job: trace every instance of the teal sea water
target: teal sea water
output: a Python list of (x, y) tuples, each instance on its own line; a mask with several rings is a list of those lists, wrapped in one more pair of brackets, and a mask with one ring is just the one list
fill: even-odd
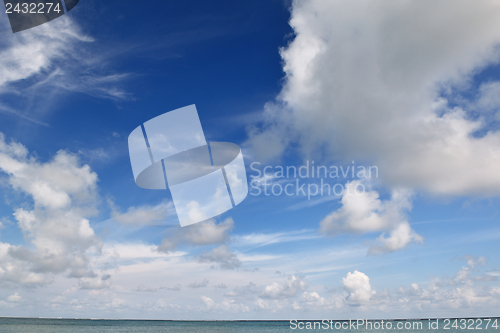
[(249, 321), (171, 321), (149, 320), (101, 320), (79, 319), (48, 319), (26, 318), (0, 318), (0, 333), (119, 333), (172, 333), (176, 332), (209, 333), (248, 332), (256, 333), (265, 332), (273, 333), (306, 331), (327, 332), (354, 332), (365, 333), (386, 332), (431, 333), (477, 331), (483, 333), (500, 332), (500, 318), (484, 319), (414, 320), (408, 321), (372, 321), (362, 323), (354, 321)]

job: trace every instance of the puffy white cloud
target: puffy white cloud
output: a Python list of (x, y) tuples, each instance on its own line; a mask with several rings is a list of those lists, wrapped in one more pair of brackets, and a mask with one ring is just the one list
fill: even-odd
[(296, 301), (291, 301), (287, 299), (275, 300), (264, 300), (260, 298), (256, 298), (258, 299), (253, 303), (257, 306), (255, 310), (264, 310), (269, 311), (273, 313), (278, 313), (276, 312), (282, 311), (288, 308), (292, 308), (296, 303)]
[(14, 217), (27, 242), (27, 246), (0, 243), (0, 283), (8, 285), (17, 285), (34, 286), (53, 282), (53, 275), (67, 272), (69, 277), (82, 278), (93, 278), (95, 274), (89, 262), (88, 251), (100, 251), (102, 244), (90, 226), (87, 218), (97, 212), (96, 205), (98, 201), (96, 184), (98, 180), (97, 176), (88, 165), (81, 165), (76, 156), (60, 150), (51, 161), (44, 163), (39, 162), (29, 154), (25, 147), (16, 142), (6, 143), (3, 134), (0, 133), (0, 170), (7, 175), (7, 182), (13, 190), (29, 197), (33, 201), (14, 209)]
[[(430, 313), (438, 311), (461, 311), (465, 314), (474, 311), (480, 313), (485, 311), (500, 304), (500, 294), (497, 288), (486, 285), (483, 282), (488, 280), (481, 279), (482, 275), (474, 275), (470, 267), (462, 267), (454, 277), (431, 278), (426, 287), (421, 287), (413, 283), (411, 288), (401, 288), (396, 295), (387, 295), (385, 301), (388, 305), (386, 306), (386, 310), (395, 309), (399, 306), (399, 311), (420, 311), (424, 313)], [(476, 283), (480, 280), (480, 284)]]
[(217, 311), (224, 312), (243, 313), (250, 311), (249, 307), (241, 303), (239, 303), (233, 300), (225, 299), (219, 303), (217, 303), (210, 298), (205, 296), (201, 296), (201, 299), (205, 306), (207, 311)]
[(192, 244), (197, 245), (207, 245), (217, 243), (221, 243), (225, 241), (228, 237), (228, 233), (233, 229), (234, 223), (233, 218), (228, 218), (220, 223), (216, 225), (214, 220), (196, 224), (195, 227), (189, 228), (190, 227), (181, 229), (186, 231), (184, 236), (187, 241)]
[[(298, 315), (309, 318), (334, 312), (345, 318), (356, 318), (369, 316), (375, 318), (419, 316), (428, 317), (436, 313), (444, 317), (453, 312), (464, 316), (472, 311), (479, 314), (500, 303), (500, 292), (493, 281), (478, 278), (485, 276), (494, 277), (486, 271), (484, 276), (480, 270), (488, 268), (475, 264), (475, 268), (458, 266), (455, 274), (403, 282), (403, 287), (378, 290), (392, 276), (384, 276), (383, 272), (369, 278), (358, 270), (346, 268), (358, 264), (363, 257), (362, 252), (353, 260), (345, 258), (345, 254), (321, 251), (321, 255), (310, 253), (305, 260), (318, 270), (304, 270), (306, 277), (288, 276), (273, 273), (277, 270), (288, 271), (295, 267), (304, 267), (303, 263), (286, 257), (279, 259), (257, 271), (207, 269), (206, 265), (200, 264), (186, 253), (175, 252), (168, 254), (155, 251), (153, 245), (127, 244), (114, 245), (106, 244), (98, 260), (97, 266), (109, 265), (108, 272), (114, 272), (110, 279), (105, 272), (96, 277), (83, 279), (77, 284), (63, 276), (55, 276), (57, 283), (38, 289), (36, 294), (19, 292), (25, 303), (8, 302), (7, 297), (15, 292), (9, 290), (0, 297), (2, 311), (26, 304), (36, 306), (44, 316), (68, 315), (83, 309), (93, 317), (129, 317), (142, 311), (150, 318), (162, 318), (166, 311), (180, 318), (190, 319), (199, 318), (229, 318), (252, 319), (257, 313), (260, 318), (294, 317)], [(336, 266), (329, 271), (314, 261), (315, 257), (324, 257), (325, 261)], [(336, 258), (343, 257), (351, 265), (337, 265)], [(290, 262), (283, 267), (283, 261)], [(107, 281), (113, 281), (107, 288)], [(17, 313), (24, 313), (18, 308)]]
[(444, 194), (470, 194), (491, 195), (500, 193), (500, 174), (496, 171), (500, 160), (500, 131), (491, 131), (482, 136), (472, 135), (485, 125), (481, 118), (474, 120), (467, 113), (473, 109), (494, 107), (496, 100), (494, 94), (497, 81), (482, 87), (480, 102), (472, 107), (467, 102), (454, 107), (450, 101), (456, 102), (456, 93), (472, 87), (467, 85), (474, 74), (500, 59), (497, 46), (500, 42), (499, 1), (483, 1), (476, 3), (462, 0), (450, 2), (420, 1), (365, 1), (361, 2), (308, 0), (293, 2), (290, 23), (295, 33), (295, 39), (281, 51), (286, 78), (277, 103), (266, 106), (263, 126), (250, 129), (248, 144), (258, 160), (280, 155), (293, 144), (297, 144), (305, 156), (320, 154), (342, 160), (365, 160), (379, 167), (381, 178), (390, 187), (400, 186)]
[(401, 249), (413, 242), (422, 242), (423, 238), (414, 232), (411, 228), (407, 220), (405, 213), (411, 209), (411, 192), (401, 189), (393, 191), (390, 199), (384, 201), (379, 199), (378, 192), (371, 190), (365, 190), (365, 185), (360, 181), (353, 181), (346, 184), (344, 192), (341, 201), (342, 207), (326, 216), (320, 223), (319, 232), (332, 236), (344, 233), (358, 234), (381, 231), (390, 232), (388, 237), (381, 235), (378, 239), (378, 244), (374, 244), (370, 247), (369, 254), (378, 254), (392, 252)]
[(372, 291), (368, 276), (365, 274), (356, 270), (356, 271), (348, 273), (346, 277), (342, 279), (345, 289), (349, 292), (349, 296), (346, 299), (347, 303), (351, 305), (361, 305), (365, 304), (370, 301), (370, 298), (377, 292)]
[(283, 283), (274, 282), (270, 285), (266, 286), (263, 291), (261, 297), (265, 298), (276, 299), (288, 298), (297, 295), (297, 293), (306, 289), (308, 285), (306, 281), (301, 276), (297, 277), (294, 275), (289, 275)]
[(210, 309), (214, 306), (215, 302), (211, 299), (210, 298), (205, 296), (201, 296), (201, 298), (203, 302), (208, 309)]
[(170, 235), (164, 239), (158, 247), (158, 251), (167, 252), (173, 250), (178, 244), (199, 245), (207, 245), (224, 243), (229, 238), (229, 232), (233, 229), (234, 223), (231, 217), (218, 224), (216, 224), (214, 219), (184, 227), (183, 228), (179, 227), (173, 231), (172, 231)]
[(10, 302), (15, 302), (17, 303), (22, 301), (23, 299), (17, 292), (12, 295), (11, 295), (6, 299)]
[(408, 222), (404, 221), (391, 230), (388, 237), (384, 237), (384, 234), (377, 238), (377, 240), (380, 245), (372, 245), (369, 250), (369, 254), (382, 254), (396, 251), (402, 249), (411, 243), (419, 243), (423, 242), (423, 238), (414, 231), (411, 228)]
[(216, 263), (221, 269), (233, 269), (237, 268), (241, 265), (241, 261), (237, 258), (236, 254), (232, 253), (228, 247), (224, 244), (220, 246), (211, 250), (210, 252), (201, 254), (198, 259), (201, 262)]
[(385, 201), (379, 200), (379, 194), (375, 191), (363, 190), (363, 184), (359, 181), (353, 181), (346, 184), (346, 188), (341, 199), (342, 207), (331, 213), (320, 222), (320, 232), (331, 235), (339, 233), (363, 233), (384, 230), (400, 223), (404, 218), (403, 213), (411, 208), (411, 204), (409, 201), (410, 193), (402, 191), (395, 191), (390, 200)]
[(302, 302), (306, 303), (306, 305), (317, 307), (321, 307), (330, 306), (330, 302), (325, 298), (320, 296), (317, 292), (304, 292), (302, 295)]

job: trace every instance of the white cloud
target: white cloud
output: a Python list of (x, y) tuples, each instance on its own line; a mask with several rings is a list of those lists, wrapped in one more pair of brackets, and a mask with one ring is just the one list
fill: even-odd
[(7, 45), (0, 54), (4, 60), (0, 66), (0, 87), (5, 88), (9, 83), (28, 78), (50, 68), (54, 60), (60, 58), (76, 41), (85, 42), (91, 42), (92, 39), (82, 34), (72, 20), (67, 18), (61, 18), (61, 19), (48, 25), (40, 26), (25, 33), (10, 35), (8, 39), (4, 38), (2, 40)]
[(177, 285), (172, 286), (174, 287), (166, 288), (167, 290), (178, 291), (181, 289), (181, 285), (179, 284), (175, 284)]
[(241, 261), (237, 258), (236, 254), (232, 253), (226, 245), (222, 245), (218, 247), (211, 250), (210, 252), (201, 254), (198, 259), (201, 262), (215, 263), (222, 269), (233, 269), (237, 268), (241, 265)]
[(139, 285), (136, 289), (137, 292), (157, 292), (158, 290), (158, 288), (153, 288), (142, 285)]
[(265, 298), (276, 299), (288, 298), (297, 295), (298, 292), (303, 291), (307, 288), (307, 282), (301, 276), (297, 277), (294, 275), (289, 275), (283, 283), (279, 283), (275, 282), (265, 287), (261, 297)]
[(189, 284), (188, 285), (189, 288), (197, 289), (198, 288), (203, 288), (209, 285), (209, 280), (204, 278), (202, 282), (193, 282)]
[(103, 258), (96, 258), (96, 260), (104, 260), (108, 261), (115, 260), (122, 260), (126, 261), (135, 260), (148, 260), (181, 256), (187, 253), (179, 251), (172, 253), (165, 253), (156, 251), (156, 246), (139, 243), (105, 243), (102, 249), (102, 254)]
[[(499, 62), (498, 42), (500, 44), (500, 7), (496, 1), (471, 2), (462, 0), (450, 2), (420, 1), (365, 1), (361, 2), (308, 0), (293, 2), (291, 24), (296, 36), (292, 42), (281, 51), (286, 79), (277, 103), (266, 106), (262, 128), (251, 128), (248, 143), (258, 161), (278, 156), (296, 142), (305, 156), (322, 154), (342, 160), (367, 160), (378, 166), (383, 180), (387, 186), (420, 189), (434, 193), (495, 195), (500, 193), (500, 174), (496, 171), (500, 160), (500, 132), (492, 131), (481, 137), (473, 137), (473, 133), (484, 126), (481, 119), (473, 120), (468, 116), (467, 103), (456, 108), (447, 103), (460, 91), (466, 88), (471, 76), (487, 66)], [(478, 107), (491, 107), (496, 103), (490, 92), (497, 83), (493, 81), (489, 87), (484, 86)]]
[(214, 301), (208, 297), (204, 296), (201, 296), (201, 298), (203, 302), (208, 309), (211, 309), (214, 305)]
[[(456, 274), (417, 280), (411, 278), (402, 283), (402, 287), (380, 290), (390, 277), (380, 272), (369, 279), (362, 269), (349, 267), (359, 266), (359, 260), (364, 258), (363, 252), (349, 258), (346, 253), (325, 251), (306, 253), (300, 260), (295, 256), (285, 256), (266, 265), (259, 265), (258, 271), (207, 269), (207, 265), (199, 263), (186, 253), (175, 252), (168, 254), (156, 251), (154, 246), (143, 244), (106, 244), (98, 258), (93, 258), (94, 265), (108, 268), (97, 276), (80, 279), (78, 283), (61, 275), (54, 276), (55, 283), (22, 295), (24, 303), (37, 308), (41, 316), (68, 316), (72, 313), (83, 311), (90, 317), (126, 318), (142, 313), (149, 318), (163, 318), (166, 310), (175, 318), (192, 319), (251, 319), (256, 317), (273, 319), (299, 316), (309, 318), (336, 313), (342, 318), (370, 317), (375, 318), (419, 316), (427, 317), (437, 313), (444, 317), (453, 313), (464, 316), (472, 311), (477, 315), (500, 303), (500, 293), (493, 280), (479, 279), (484, 276), (495, 278), (494, 274), (482, 273), (483, 265), (472, 263), (477, 268), (457, 266)], [(8, 294), (0, 295), (2, 311), (16, 307), (18, 303), (7, 302), (7, 298), (13, 291), (3, 291)], [(276, 270), (291, 271), (295, 268), (307, 268), (306, 263), (312, 268), (300, 272), (306, 276), (274, 274)], [(340, 266), (338, 260), (349, 262), (351, 266)], [(24, 310), (18, 308), (16, 313), (22, 314)]]
[(377, 238), (377, 240), (380, 245), (372, 245), (369, 250), (369, 254), (382, 254), (396, 251), (402, 249), (411, 243), (423, 243), (423, 238), (414, 231), (411, 228), (407, 221), (401, 223), (391, 230), (388, 237), (384, 237), (384, 234)]
[(216, 225), (214, 219), (204, 223), (198, 223), (195, 227), (191, 227), (183, 228), (183, 230), (186, 230), (184, 236), (186, 240), (195, 245), (207, 245), (216, 243), (220, 243), (224, 242), (227, 238), (229, 232), (233, 229), (234, 223), (233, 218), (228, 218), (220, 223)]
[(347, 303), (351, 305), (361, 305), (365, 304), (370, 301), (370, 298), (377, 292), (372, 291), (368, 276), (365, 274), (356, 270), (353, 273), (349, 272), (345, 278), (343, 278), (343, 282), (345, 289), (349, 292), (349, 296), (346, 299)]
[(490, 112), (498, 114), (497, 112), (500, 110), (500, 82), (495, 81), (493, 82), (489, 82), (481, 84), (479, 88), (479, 94), (477, 103), (477, 107), (478, 111), (483, 112)]
[(23, 299), (17, 292), (12, 295), (11, 295), (6, 299), (10, 302), (13, 302), (18, 303), (22, 301)]
[[(0, 38), (1, 47), (0, 56), (2, 60), (0, 64), (0, 95), (9, 94), (11, 98), (30, 100), (30, 108), (25, 110), (18, 110), (0, 103), (0, 112), (13, 114), (23, 119), (46, 126), (48, 125), (39, 119), (41, 108), (44, 112), (47, 105), (51, 105), (53, 96), (64, 91), (81, 92), (99, 97), (120, 100), (129, 98), (128, 94), (119, 88), (119, 84), (127, 75), (120, 74), (106, 73), (106, 60), (96, 52), (91, 51), (93, 39), (82, 32), (77, 23), (70, 16), (65, 16), (54, 21), (20, 33), (12, 34), (3, 34)], [(99, 68), (99, 73), (94, 69)]]
[[(484, 285), (484, 281), (477, 278), (471, 270), (466, 267), (459, 270), (455, 276), (439, 278), (435, 277), (419, 283), (414, 282), (406, 286), (380, 292), (375, 291), (368, 276), (357, 270), (347, 273), (345, 277), (337, 279), (335, 283), (341, 283), (341, 288), (331, 289), (326, 293), (324, 286), (310, 286), (316, 290), (304, 291), (308, 286), (304, 279), (290, 275), (284, 283), (275, 282), (266, 286), (249, 283), (248, 285), (234, 288), (231, 292), (225, 293), (222, 303), (233, 304), (254, 305), (256, 311), (263, 310), (270, 314), (282, 313), (294, 314), (301, 313), (327, 314), (333, 311), (348, 318), (363, 316), (367, 314), (380, 318), (400, 316), (413, 316), (417, 313), (423, 317), (430, 316), (434, 313), (448, 313), (454, 311), (464, 316), (473, 309), (483, 311), (500, 302), (500, 289)], [(203, 296), (206, 311), (213, 311), (217, 306), (217, 296)]]
[[(434, 277), (427, 283), (427, 287), (413, 287), (417, 284), (412, 284), (411, 288), (402, 288), (398, 291), (398, 295), (387, 295), (385, 302), (390, 304), (387, 309), (395, 309), (399, 305), (399, 311), (423, 311), (429, 313), (433, 311), (444, 311), (448, 310), (457, 311), (462, 311), (462, 313), (469, 313), (475, 309), (479, 313), (500, 304), (500, 294), (497, 288), (491, 287), (483, 284), (484, 279), (477, 278), (482, 276), (480, 275), (472, 276), (472, 270), (468, 267), (463, 267), (456, 273), (455, 277), (449, 278), (445, 277), (441, 278)], [(481, 281), (481, 284), (476, 284), (476, 281)]]
[(105, 276), (101, 278), (81, 278), (79, 281), (79, 285), (80, 289), (89, 290), (98, 290), (107, 288), (112, 284), (109, 280), (109, 276)]
[(245, 235), (236, 235), (230, 238), (232, 242), (237, 245), (251, 245), (262, 246), (279, 243), (287, 242), (291, 242), (303, 240), (310, 240), (318, 238), (318, 235), (313, 232), (313, 230), (300, 230), (298, 231), (294, 231), (274, 233), (263, 234), (263, 233), (258, 234), (254, 233)]
[(477, 267), (478, 266), (486, 266), (487, 262), (487, 259), (484, 257), (476, 257), (471, 255), (467, 255), (462, 258), (461, 259), (466, 261), (468, 266), (472, 268), (473, 269)]
[(306, 303), (312, 303), (316, 305), (314, 306), (321, 306), (328, 305), (328, 301), (323, 297), (322, 297), (316, 292), (304, 292), (302, 295), (302, 301)]
[(226, 296), (228, 296), (238, 298), (248, 298), (250, 295), (250, 298), (258, 294), (262, 294), (263, 288), (259, 287), (254, 283), (252, 281), (247, 284), (248, 285), (242, 286), (238, 286), (233, 289), (234, 290), (224, 294)]
[(332, 236), (344, 233), (358, 234), (381, 231), (385, 231), (389, 232), (389, 236), (385, 238), (382, 234), (378, 239), (378, 244), (373, 244), (370, 248), (369, 253), (374, 254), (379, 254), (396, 251), (401, 249), (413, 242), (422, 242), (423, 238), (414, 232), (411, 228), (409, 224), (405, 213), (411, 209), (411, 192), (401, 189), (393, 191), (390, 199), (384, 201), (379, 199), (378, 192), (371, 190), (365, 190), (365, 185), (360, 181), (353, 181), (346, 184), (344, 192), (341, 201), (342, 207), (326, 216), (320, 223), (320, 232), (327, 235)]
[(214, 219), (184, 227), (183, 228), (179, 227), (163, 240), (158, 247), (159, 251), (167, 252), (173, 250), (178, 244), (199, 245), (207, 245), (224, 243), (229, 238), (229, 232), (233, 229), (234, 223), (231, 217), (216, 225)]
[(87, 218), (97, 213), (96, 206), (98, 202), (97, 189), (96, 185), (98, 178), (88, 165), (81, 165), (76, 156), (60, 150), (50, 162), (41, 163), (31, 156), (23, 145), (15, 142), (6, 143), (3, 134), (0, 133), (0, 170), (7, 175), (8, 183), (12, 189), (32, 199), (32, 209), (28, 202), (21, 207), (14, 209), (14, 216), (28, 246), (0, 243), (0, 283), (7, 285), (16, 285), (35, 286), (53, 282), (53, 275), (67, 272), (69, 277), (82, 278), (96, 276), (89, 262), (88, 251), (99, 251), (102, 244), (90, 226)]
[[(430, 317), (435, 313), (445, 314), (454, 311), (462, 316), (470, 314), (472, 310), (479, 314), (500, 303), (500, 289), (484, 285), (484, 281), (472, 275), (472, 272), (466, 267), (462, 267), (453, 278), (432, 278), (422, 284), (412, 283), (407, 287), (400, 287), (396, 290), (387, 290), (379, 293), (374, 290), (367, 275), (359, 271), (349, 272), (342, 280), (343, 287), (326, 293), (319, 290), (302, 292), (301, 297), (293, 299), (285, 297), (270, 300), (258, 297), (253, 301), (257, 308), (275, 313), (286, 309), (296, 311), (311, 311), (315, 313), (330, 313), (333, 309), (336, 313), (355, 318), (368, 314), (374, 315), (380, 318), (393, 317), (412, 317), (417, 313), (422, 317)], [(357, 312), (345, 312), (352, 308)], [(477, 284), (478, 280), (482, 284)]]
[(133, 226), (151, 225), (155, 225), (159, 224), (165, 220), (172, 205), (170, 202), (163, 202), (155, 206), (145, 205), (138, 207), (129, 207), (126, 213), (120, 213), (115, 206), (112, 201), (107, 200), (112, 210), (111, 217), (116, 221), (124, 225)]
[(201, 299), (205, 306), (207, 311), (217, 311), (224, 312), (243, 313), (250, 311), (249, 307), (241, 303), (238, 303), (233, 300), (225, 299), (219, 303), (214, 302), (211, 298), (205, 296), (201, 296)]

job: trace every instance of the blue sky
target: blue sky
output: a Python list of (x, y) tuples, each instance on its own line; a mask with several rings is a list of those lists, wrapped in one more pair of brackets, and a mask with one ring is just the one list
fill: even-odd
[[(422, 317), (493, 316), (500, 303), (498, 228), (500, 137), (498, 130), (500, 102), (499, 6), (494, 2), (407, 2), (396, 5), (389, 1), (368, 1), (355, 5), (347, 1), (160, 2), (150, 6), (131, 2), (82, 0), (69, 14), (41, 26), (15, 34), (10, 33), (6, 14), (1, 14), (0, 60), (0, 192), (0, 314), (7, 316), (179, 319), (410, 318)], [(195, 103), (207, 141), (235, 142), (243, 148), (248, 180), (261, 190), (297, 184), (320, 184), (321, 178), (283, 179), (272, 173), (262, 177), (249, 166), (301, 166), (307, 163), (328, 167), (377, 166), (378, 176), (366, 180), (350, 176), (324, 180), (331, 185), (365, 189), (357, 195), (320, 196), (255, 195), (255, 188), (239, 206), (206, 223), (180, 228), (169, 192), (140, 189), (134, 182), (128, 153), (127, 136), (140, 124), (163, 113)]]

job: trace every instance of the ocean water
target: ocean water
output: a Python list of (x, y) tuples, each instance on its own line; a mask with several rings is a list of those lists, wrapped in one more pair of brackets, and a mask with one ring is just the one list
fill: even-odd
[(183, 333), (219, 333), (242, 332), (254, 333), (267, 332), (272, 333), (304, 331), (373, 333), (378, 332), (438, 333), (474, 331), (478, 330), (482, 333), (500, 332), (500, 318), (484, 319), (467, 319), (431, 320), (425, 319), (419, 320), (377, 321), (371, 321), (361, 324), (355, 321), (246, 321), (172, 321), (150, 320), (102, 320), (80, 319), (48, 319), (26, 318), (0, 318), (0, 333), (7, 333), (152, 333), (172, 333), (176, 332)]

